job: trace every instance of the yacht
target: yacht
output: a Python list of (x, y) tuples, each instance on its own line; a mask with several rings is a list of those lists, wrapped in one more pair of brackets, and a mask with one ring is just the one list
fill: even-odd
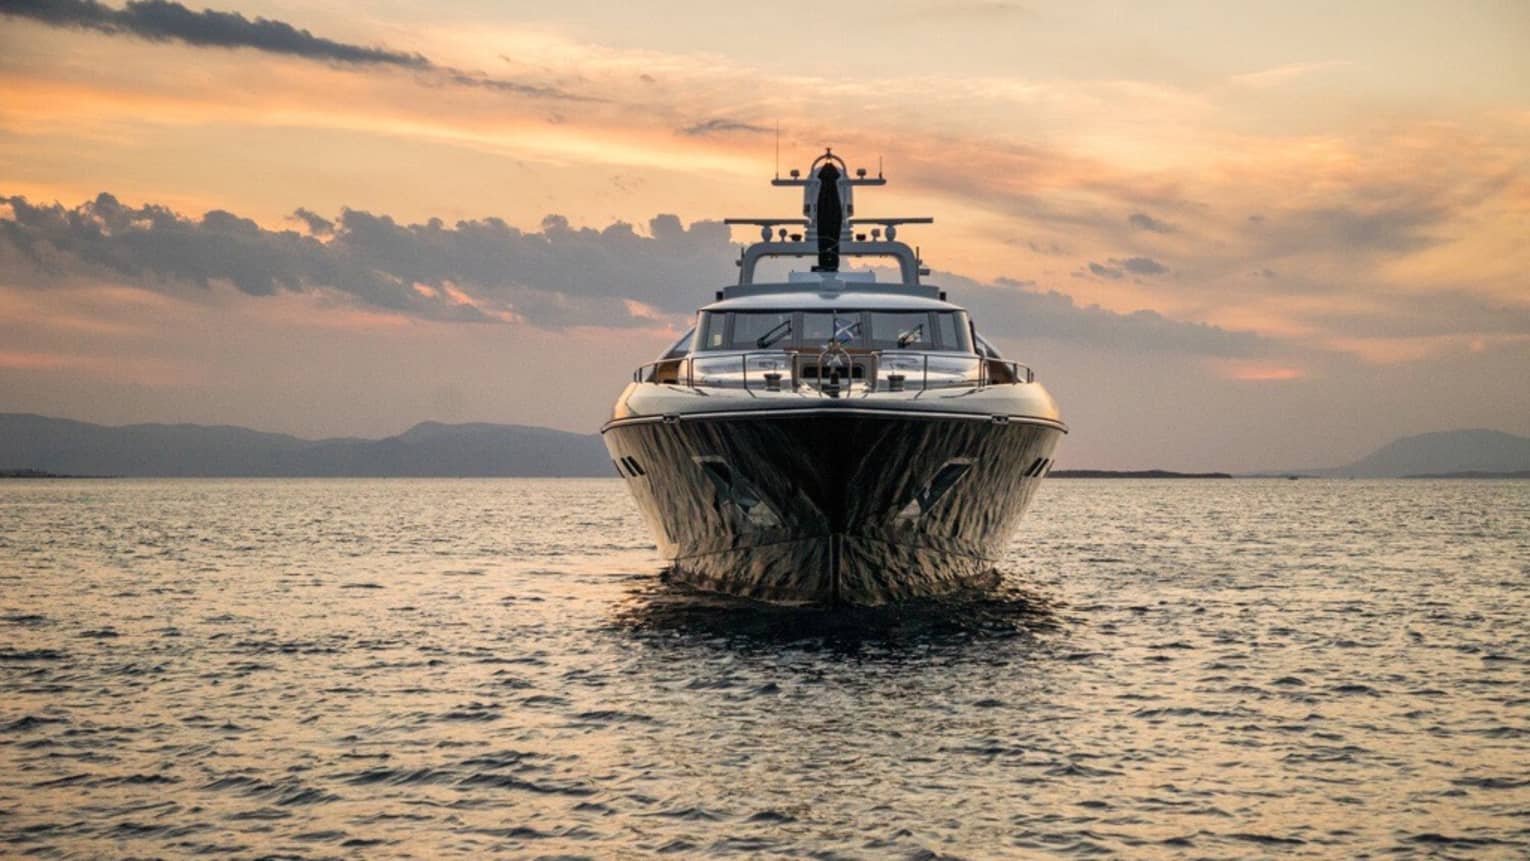
[(990, 583), (1022, 515), (1052, 464), (1054, 449), (1067, 429), (1053, 400), (1028, 366), (1005, 359), (976, 330), (967, 311), (922, 279), (930, 273), (914, 249), (898, 239), (900, 226), (930, 223), (932, 218), (865, 218), (856, 213), (854, 190), (887, 182), (855, 170), (830, 150), (815, 160), (805, 175), (795, 170), (771, 184), (803, 190), (802, 217), (726, 219), (760, 229), (761, 240), (741, 248), (738, 282), (723, 288), (699, 311), (693, 328), (658, 359), (636, 370), (602, 429), (603, 440), (670, 566), (668, 577), (696, 587), (774, 603), (875, 605), (932, 596)]

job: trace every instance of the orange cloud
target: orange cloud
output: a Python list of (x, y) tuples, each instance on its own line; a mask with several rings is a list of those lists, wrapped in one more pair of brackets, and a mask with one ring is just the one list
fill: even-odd
[[(260, 59), (260, 86), (250, 86), (252, 63), (240, 54), (36, 28), (0, 66), (0, 156), (27, 166), (7, 190), (68, 188), (73, 200), (151, 175), (180, 187), (139, 190), (139, 198), (234, 209), (273, 227), (295, 207), (367, 206), (354, 189), (389, 199), (375, 208), (404, 216), (476, 216), (495, 213), (529, 227), (550, 210), (593, 225), (676, 210), (697, 217), (788, 211), (796, 201), (763, 185), (773, 139), (739, 127), (781, 124), (789, 168), (827, 142), (869, 167), (880, 152), (896, 185), (861, 202), (883, 214), (936, 214), (939, 223), (917, 233), (934, 265), (986, 279), (1009, 275), (1121, 313), (1144, 308), (1370, 358), (1411, 361), (1389, 333), (1355, 337), (1327, 321), (1336, 315), (1373, 313), (1441, 289), (1519, 302), (1530, 253), (1522, 239), (1530, 192), (1523, 159), (1525, 113), (1490, 107), (1456, 121), (1357, 101), (1348, 122), (1282, 126), (1269, 90), (1300, 77), (1318, 79), (1337, 62), (1287, 64), (1198, 87), (1125, 80), (1040, 80), (990, 75), (861, 78), (771, 73), (719, 54), (613, 48), (531, 28), (433, 29), (421, 34), (431, 57), (516, 58), (511, 72), (542, 76), (596, 100), (565, 105), (517, 98), (479, 88), (423, 86), (406, 71), (369, 74), (270, 57)], [(1089, 261), (1135, 256), (1163, 261), (1170, 273), (1149, 283), (1074, 278)], [(260, 171), (224, 169), (244, 138), (259, 133), (266, 157)], [(184, 154), (161, 143), (193, 137), (207, 146), (207, 165), (188, 180)], [(99, 162), (97, 188), (83, 178), (87, 159), (50, 163), (43, 155), (83, 144)], [(1174, 232), (1134, 231), (1127, 218), (1138, 211), (1179, 225)], [(355, 180), (314, 201), (315, 178), (329, 183), (351, 171)], [(543, 177), (535, 188), (501, 178)], [(258, 193), (264, 208), (240, 205)], [(466, 192), (430, 195), (449, 184)]]
[(115, 382), (155, 386), (180, 386), (201, 382), (204, 376), (196, 369), (156, 358), (115, 355), (95, 355), (39, 351), (12, 351), (0, 351), (0, 370), (12, 370), (36, 373), (62, 373), (79, 374)]
[(1299, 380), (1309, 376), (1305, 370), (1296, 366), (1273, 364), (1256, 361), (1220, 359), (1211, 361), (1213, 368), (1218, 375), (1226, 379), (1255, 382), (1270, 382)]

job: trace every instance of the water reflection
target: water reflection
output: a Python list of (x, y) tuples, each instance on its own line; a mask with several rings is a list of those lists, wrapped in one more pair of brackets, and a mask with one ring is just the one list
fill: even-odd
[(1025, 640), (1061, 631), (1065, 626), (1060, 600), (1017, 584), (1014, 579), (996, 575), (993, 587), (965, 591), (946, 596), (877, 607), (793, 607), (769, 604), (700, 590), (662, 576), (634, 584), (613, 612), (616, 625), (649, 644), (673, 643), (678, 636), (684, 644), (708, 643), (746, 649), (791, 648), (861, 654), (925, 653), (934, 648), (948, 653), (1001, 641)]
[(1530, 482), (1049, 482), (997, 591), (878, 609), (791, 609), (741, 602), (654, 581), (658, 563), (620, 481), (346, 481), (41, 482), (0, 486), (0, 857), (242, 856), (585, 857), (1132, 857), (1527, 855), (1525, 754), (1530, 691)]

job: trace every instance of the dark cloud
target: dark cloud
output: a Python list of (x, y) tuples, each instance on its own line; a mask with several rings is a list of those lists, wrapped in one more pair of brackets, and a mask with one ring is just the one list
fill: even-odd
[(745, 122), (718, 118), (713, 118), (679, 129), (679, 133), (688, 136), (703, 136), (715, 134), (736, 133), (743, 133), (756, 134), (772, 131), (772, 129), (762, 126)]
[(28, 19), (51, 26), (138, 37), (153, 41), (176, 41), (199, 47), (242, 48), (336, 64), (384, 66), (429, 73), (429, 78), (453, 84), (535, 97), (573, 99), (580, 98), (555, 88), (492, 77), (438, 65), (421, 54), (344, 42), (321, 37), (283, 21), (207, 9), (196, 11), (171, 0), (130, 0), (123, 8), (115, 8), (93, 0), (0, 0), (0, 15)]
[(1169, 271), (1167, 267), (1157, 261), (1150, 258), (1137, 256), (1119, 260), (1113, 258), (1109, 261), (1127, 272), (1138, 275), (1146, 275), (1150, 276), (1164, 274)]
[(307, 228), (309, 233), (315, 236), (328, 236), (334, 233), (334, 223), (330, 220), (304, 208), (299, 208), (293, 214), (293, 219), (303, 222)]
[[(477, 73), (442, 67), (432, 67), (446, 81), (456, 85), (526, 96), (574, 101), (601, 101), (597, 98), (576, 95), (554, 87), (490, 77)], [(555, 116), (551, 118), (554, 122), (561, 122), (563, 118)]]
[[(0, 264), (15, 272), (29, 265), (35, 285), (47, 285), (50, 275), (112, 277), (164, 292), (199, 290), (221, 281), (256, 297), (298, 290), (335, 290), (365, 304), (428, 319), (491, 321), (509, 314), (548, 330), (580, 325), (628, 326), (646, 323), (643, 313), (628, 306), (632, 299), (677, 323), (736, 276), (728, 227), (716, 222), (683, 223), (674, 215), (655, 216), (644, 235), (620, 221), (601, 230), (574, 227), (563, 216), (547, 215), (537, 231), (522, 231), (496, 218), (403, 225), (386, 215), (348, 209), (332, 220), (300, 208), (293, 214), (308, 230), (269, 230), (227, 211), (214, 211), (193, 219), (159, 206), (130, 207), (104, 194), (75, 208), (33, 205), (21, 197), (0, 198), (0, 214), (8, 204), (12, 217), (0, 217)], [(996, 286), (945, 273), (933, 280), (951, 292), (952, 299), (973, 309), (981, 328), (1010, 337), (1044, 337), (1096, 346), (1117, 346), (1216, 355), (1248, 355), (1265, 345), (1253, 335), (1169, 319), (1148, 310), (1123, 315), (1095, 306), (1079, 307), (1065, 294), (1037, 289), (1034, 282), (1002, 278)]]
[(1172, 233), (1177, 230), (1176, 226), (1167, 222), (1157, 219), (1143, 212), (1134, 212), (1129, 215), (1127, 221), (1132, 228), (1163, 234)]
[(120, 10), (92, 0), (0, 0), (0, 14), (27, 18), (54, 26), (93, 30), (115, 35), (131, 35), (155, 41), (180, 41), (191, 45), (211, 47), (242, 47), (332, 62), (363, 64), (381, 64), (414, 68), (430, 68), (431, 62), (422, 55), (346, 43), (320, 37), (281, 21), (262, 18), (249, 19), (238, 13), (210, 10), (194, 11), (178, 3), (161, 0), (131, 0)]
[(733, 275), (726, 226), (702, 221), (686, 227), (672, 214), (652, 219), (647, 237), (621, 222), (600, 230), (571, 227), (563, 217), (549, 215), (538, 232), (524, 232), (493, 218), (445, 224), (436, 218), (423, 224), (399, 224), (388, 216), (347, 209), (333, 222), (301, 209), (296, 215), (310, 231), (266, 230), (252, 221), (221, 210), (191, 219), (159, 206), (128, 207), (106, 193), (75, 208), (33, 205), (22, 197), (0, 198), (11, 210), (11, 219), (0, 219), (0, 256), (29, 266), (41, 276), (81, 274), (132, 279), (152, 289), (171, 292), (226, 282), (247, 294), (261, 296), (284, 291), (326, 289), (348, 294), (361, 303), (429, 319), (490, 320), (510, 314), (547, 329), (578, 325), (637, 325), (644, 321), (626, 302), (633, 299), (670, 316), (687, 312)]
[(1137, 256), (1123, 259), (1109, 258), (1105, 264), (1093, 261), (1087, 264), (1087, 271), (1098, 277), (1118, 280), (1129, 274), (1143, 276), (1154, 276), (1164, 274), (1169, 271), (1168, 267), (1151, 258)]

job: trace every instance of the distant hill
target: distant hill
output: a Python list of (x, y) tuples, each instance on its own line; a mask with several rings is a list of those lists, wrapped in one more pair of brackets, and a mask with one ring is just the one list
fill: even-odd
[(397, 436), (380, 439), (345, 438), (313, 440), (228, 426), (145, 424), (112, 427), (35, 415), (0, 413), (0, 470), (35, 470), (69, 475), (255, 477), (322, 477), (609, 476), (615, 473), (599, 437), (517, 425), (422, 423)]
[(1154, 469), (1150, 470), (1124, 471), (1084, 469), (1059, 469), (1047, 473), (1047, 478), (1080, 479), (1231, 479), (1231, 474), (1219, 472), (1199, 473), (1185, 473)]
[(1472, 471), (1432, 474), (1422, 474), (1405, 476), (1406, 478), (1429, 479), (1530, 479), (1530, 469), (1510, 472), (1494, 472)]
[[(314, 440), (238, 427), (183, 424), (147, 424), (107, 426), (29, 414), (0, 413), (0, 475), (34, 473), (81, 476), (249, 477), (497, 477), (610, 476), (615, 474), (600, 437), (535, 427), (484, 423), (456, 424), (423, 422), (400, 434), (382, 439), (344, 438)], [(1336, 468), (1295, 470), (1276, 474), (1343, 477), (1512, 477), (1530, 473), (1530, 438), (1489, 430), (1457, 430), (1401, 438), (1348, 465)], [(1221, 478), (1223, 473), (1182, 474), (1158, 471), (1053, 470), (1050, 478)]]
[(1378, 478), (1387, 477), (1436, 476), (1470, 473), (1500, 475), (1530, 471), (1530, 439), (1494, 430), (1472, 429), (1429, 433), (1401, 438), (1350, 464), (1333, 469), (1303, 470), (1300, 474), (1345, 477)]

